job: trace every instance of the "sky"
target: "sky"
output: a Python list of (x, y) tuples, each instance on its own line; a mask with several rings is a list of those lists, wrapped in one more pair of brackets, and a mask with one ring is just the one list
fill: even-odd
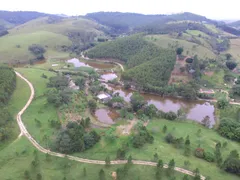
[(102, 11), (109, 11), (132, 12), (146, 14), (168, 14), (186, 12), (191, 12), (196, 14), (203, 15), (211, 19), (224, 20), (235, 20), (240, 19), (240, 12), (239, 8), (240, 4), (240, 0), (179, 0), (2, 0), (0, 8), (1, 10), (22, 11), (35, 11), (48, 13), (53, 14), (80, 15), (84, 15), (87, 13)]

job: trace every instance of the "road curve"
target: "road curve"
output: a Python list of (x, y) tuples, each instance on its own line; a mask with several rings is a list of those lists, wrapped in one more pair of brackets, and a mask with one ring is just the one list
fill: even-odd
[[(27, 138), (32, 144), (38, 150), (43, 153), (58, 157), (64, 158), (65, 157), (71, 160), (79, 162), (84, 163), (94, 164), (105, 165), (105, 161), (99, 160), (95, 160), (85, 159), (73, 156), (55, 152), (53, 152), (43, 147), (30, 135), (22, 121), (21, 115), (24, 113), (31, 103), (34, 97), (35, 93), (34, 88), (31, 82), (30, 82), (24, 77), (19, 73), (15, 71), (16, 75), (27, 83), (30, 88), (31, 92), (31, 94), (26, 104), (22, 109), (17, 115), (17, 122), (20, 129), (22, 135), (26, 136)], [(157, 164), (158, 163), (148, 161), (134, 160), (133, 159), (133, 164), (140, 165), (156, 166)], [(193, 172), (182, 168), (176, 167), (175, 166), (175, 171), (192, 176), (196, 175)], [(115, 161), (111, 161), (111, 164), (124, 164), (128, 162), (125, 160), (117, 160)], [(201, 175), (201, 179), (204, 180), (205, 180), (205, 177)], [(166, 168), (169, 166), (165, 165), (164, 164), (164, 168)]]

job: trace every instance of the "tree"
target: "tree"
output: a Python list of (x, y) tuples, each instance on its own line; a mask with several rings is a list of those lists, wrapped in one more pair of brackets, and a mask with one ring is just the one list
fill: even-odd
[(217, 144), (216, 143), (215, 152), (215, 156), (216, 162), (219, 167), (222, 165), (222, 160), (223, 162), (222, 157), (221, 150), (219, 145)]
[(205, 116), (203, 120), (201, 122), (205, 127), (209, 128), (210, 126), (210, 117), (209, 116)]
[(164, 164), (162, 160), (158, 160), (157, 167), (158, 168), (162, 169), (164, 166)]
[(87, 176), (87, 172), (85, 166), (83, 169), (83, 177), (86, 177)]
[(152, 105), (148, 105), (144, 110), (144, 113), (151, 118), (155, 117), (157, 113), (158, 110), (155, 105), (151, 104)]
[(195, 173), (194, 180), (201, 180), (201, 177), (200, 172), (198, 168), (196, 168)]
[(185, 174), (183, 178), (183, 180), (189, 180), (189, 176)]
[(165, 124), (163, 128), (163, 133), (165, 134), (167, 131), (167, 126)]
[(83, 78), (79, 78), (75, 80), (75, 84), (78, 86), (79, 86), (80, 89), (83, 90), (85, 86), (85, 79)]
[(105, 173), (103, 169), (101, 169), (99, 173), (99, 180), (106, 180)]
[(128, 158), (127, 162), (128, 164), (132, 164), (132, 158), (131, 154)]
[(180, 47), (176, 49), (176, 51), (177, 55), (181, 55), (183, 51), (184, 51), (182, 47)]
[(42, 175), (39, 173), (38, 172), (36, 180), (37, 179), (38, 180), (42, 180)]
[(143, 107), (146, 103), (143, 96), (142, 96), (138, 93), (134, 92), (132, 96), (130, 97), (130, 101), (132, 105), (134, 111), (136, 112)]
[(157, 162), (159, 158), (157, 153), (155, 153), (154, 156), (154, 161)]
[(30, 178), (30, 174), (28, 170), (25, 170), (24, 172), (24, 176), (27, 180), (28, 179)]
[(88, 106), (91, 112), (95, 112), (97, 107), (97, 104), (95, 100), (89, 100), (88, 102)]
[(125, 158), (125, 153), (126, 155), (125, 149), (121, 148), (120, 147), (117, 151), (117, 155), (116, 158), (122, 160), (126, 159)]
[(110, 166), (111, 163), (110, 158), (108, 155), (105, 160), (105, 162), (106, 166)]
[(175, 139), (175, 137), (170, 133), (168, 133), (165, 137), (165, 141), (170, 144), (171, 143), (173, 143)]
[(28, 48), (28, 49), (31, 53), (35, 55), (36, 59), (41, 60), (39, 59), (44, 59), (44, 54), (46, 51), (42, 45), (36, 44), (32, 44), (34, 45), (30, 45)]
[(238, 175), (240, 175), (240, 162), (239, 155), (237, 150), (232, 150), (234, 151), (231, 151), (229, 155), (226, 159), (223, 164), (223, 169), (227, 172), (232, 173)]
[(227, 99), (225, 98), (219, 98), (217, 102), (217, 104), (218, 108), (223, 109), (225, 109), (228, 105), (229, 103)]
[(235, 95), (240, 96), (240, 86), (238, 83), (236, 86), (235, 84), (232, 88), (232, 92), (234, 96)]
[(172, 160), (170, 160), (169, 164), (168, 162), (168, 167), (167, 172), (168, 176), (172, 176), (174, 174), (175, 162), (173, 158)]
[(189, 136), (188, 135), (185, 141), (184, 152), (185, 157), (186, 156), (190, 156), (191, 153), (190, 142)]
[(228, 54), (225, 54), (227, 60), (230, 60), (232, 56), (230, 53), (226, 53)]
[(228, 61), (226, 62), (226, 66), (227, 66), (229, 70), (231, 70), (235, 69), (235, 68), (237, 65), (238, 64), (234, 61)]

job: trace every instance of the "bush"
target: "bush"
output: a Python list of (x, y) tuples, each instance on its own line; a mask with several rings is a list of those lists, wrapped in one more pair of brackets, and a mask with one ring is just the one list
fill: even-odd
[(214, 162), (215, 161), (215, 157), (214, 154), (213, 154), (209, 152), (204, 152), (204, 160), (208, 161), (209, 162)]
[(227, 66), (229, 70), (233, 70), (237, 65), (238, 64), (234, 61), (228, 61), (226, 62), (226, 66)]
[(165, 137), (165, 141), (170, 144), (171, 142), (172, 144), (175, 140), (175, 137), (170, 133), (168, 133)]
[(186, 61), (188, 63), (192, 63), (193, 61), (193, 59), (191, 58), (187, 58)]
[(196, 157), (203, 159), (204, 157), (204, 149), (200, 148), (198, 148), (194, 151), (196, 152), (194, 153)]
[(164, 117), (169, 120), (173, 120), (172, 121), (176, 119), (177, 119), (177, 114), (171, 111), (166, 113), (165, 113)]

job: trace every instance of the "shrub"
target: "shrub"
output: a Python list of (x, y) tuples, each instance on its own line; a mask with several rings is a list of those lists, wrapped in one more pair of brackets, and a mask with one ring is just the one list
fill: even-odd
[(200, 148), (198, 148), (194, 151), (196, 152), (194, 153), (196, 157), (203, 159), (204, 157), (204, 149)]
[(215, 157), (214, 154), (213, 154), (209, 152), (204, 152), (204, 159), (209, 162), (214, 162), (215, 161)]
[(188, 63), (192, 63), (193, 61), (193, 59), (191, 58), (187, 58), (186, 61)]

